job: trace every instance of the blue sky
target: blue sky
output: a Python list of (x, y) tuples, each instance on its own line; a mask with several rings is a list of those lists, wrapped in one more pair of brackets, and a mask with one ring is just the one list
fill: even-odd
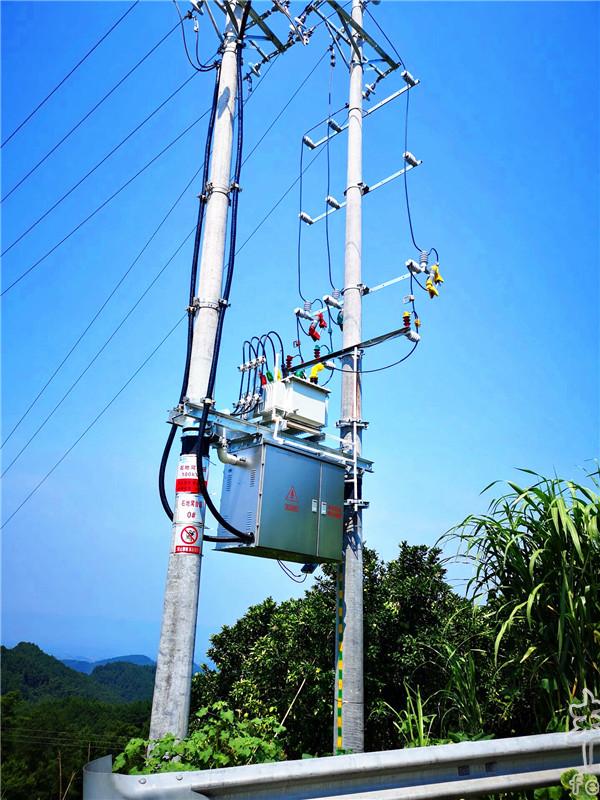
[[(516, 466), (579, 478), (598, 454), (598, 5), (593, 3), (383, 2), (371, 9), (421, 83), (412, 93), (408, 146), (424, 163), (408, 177), (418, 245), (438, 248), (445, 282), (436, 301), (419, 298), (423, 342), (400, 368), (364, 377), (365, 454), (376, 462), (366, 487), (365, 539), (386, 558), (393, 557), (400, 539), (431, 545), (448, 528), (488, 502), (479, 491), (493, 479), (517, 477)], [(170, 531), (156, 491), (156, 473), (167, 429), (166, 412), (177, 400), (185, 349), (182, 325), (2, 533), (2, 642), (29, 640), (56, 654), (101, 657), (126, 652), (156, 654)], [(7, 434), (200, 165), (205, 128), (199, 124), (3, 298), (3, 429)], [(191, 247), (188, 242), (55, 415), (6, 475), (2, 490), (5, 519), (74, 441), (184, 312)], [(269, 132), (243, 169), (238, 241), (242, 243), (297, 175), (301, 135), (326, 114), (329, 68), (326, 57), (276, 125), (270, 123), (328, 46), (321, 26), (307, 49), (297, 46), (276, 63), (246, 108), (245, 152)], [(185, 80), (191, 72), (176, 31), (3, 205), (3, 249)], [(119, 2), (4, 2), (2, 6), (2, 125), (4, 138), (128, 6)], [(229, 406), (236, 394), (242, 340), (275, 327), (289, 348), (295, 332), (298, 193), (294, 190), (239, 254), (216, 387), (219, 406)], [(176, 21), (169, 2), (143, 2), (2, 151), (3, 196)], [(3, 259), (4, 288), (208, 108), (212, 91), (212, 75), (199, 75)], [(93, 327), (2, 452), (6, 467), (194, 225), (199, 184), (196, 180)], [(207, 552), (203, 564), (196, 658), (202, 658), (209, 635), (270, 594), (279, 600), (303, 593), (272, 562)], [(371, 285), (400, 274), (406, 259), (413, 256), (401, 184), (399, 180), (364, 198), (364, 281)], [(405, 102), (394, 102), (365, 122), (364, 181), (372, 183), (401, 168)], [(312, 297), (328, 292), (324, 226), (303, 230), (303, 290)], [(398, 327), (406, 283), (364, 299), (364, 337)], [(319, 213), (326, 190), (325, 158), (321, 157), (304, 177), (304, 211)], [(331, 193), (343, 195), (346, 138), (341, 134), (331, 146)], [(343, 271), (343, 211), (331, 217), (333, 272), (338, 284)], [(368, 353), (364, 368), (378, 367), (404, 356), (408, 344), (396, 340)], [(333, 108), (346, 102), (347, 75), (339, 59), (333, 77)], [(340, 385), (333, 379), (329, 420), (336, 420)], [(380, 85), (376, 100), (400, 87), (395, 75)], [(203, 54), (209, 57), (213, 40), (202, 18)]]

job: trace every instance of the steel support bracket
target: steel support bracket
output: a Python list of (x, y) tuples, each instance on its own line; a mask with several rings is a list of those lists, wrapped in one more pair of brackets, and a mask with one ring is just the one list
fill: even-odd
[(340, 419), (335, 423), (337, 428), (341, 428), (355, 426), (364, 429), (368, 428), (369, 422), (361, 419), (356, 419), (348, 418), (346, 419)]
[(369, 508), (370, 502), (362, 499), (346, 499), (344, 502), (344, 506), (346, 507), (365, 508)]

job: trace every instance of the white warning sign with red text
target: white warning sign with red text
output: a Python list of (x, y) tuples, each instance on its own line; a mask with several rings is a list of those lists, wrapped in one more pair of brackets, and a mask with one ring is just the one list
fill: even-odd
[[(172, 551), (177, 554), (201, 555), (205, 513), (205, 504), (199, 492), (196, 462), (195, 454), (180, 455), (177, 472), (176, 483), (176, 495), (173, 524)], [(207, 480), (208, 461), (205, 459), (203, 466), (204, 479)]]

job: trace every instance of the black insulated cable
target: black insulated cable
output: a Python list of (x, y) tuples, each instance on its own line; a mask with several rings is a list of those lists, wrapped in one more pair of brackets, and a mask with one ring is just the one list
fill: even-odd
[(115, 91), (160, 47), (179, 26), (179, 22), (173, 27), (121, 78), (68, 132), (3, 196), (0, 202), (4, 202), (9, 197), (78, 129)]
[(177, 1), (178, 0), (173, 0), (179, 18), (183, 43), (186, 56), (189, 63), (197, 72), (207, 72), (218, 67), (218, 62), (210, 64), (203, 64), (199, 61), (198, 50), (199, 41), (198, 40), (198, 36), (196, 33), (196, 45), (195, 50), (197, 63), (194, 63), (189, 53), (185, 32), (184, 23), (184, 19), (193, 19), (192, 12), (188, 11), (184, 18), (181, 13)]
[[(219, 68), (215, 75), (215, 81), (205, 144), (202, 180), (195, 234), (190, 275), (190, 282), (188, 295), (186, 353), (182, 382), (179, 399), (179, 405), (183, 402), (187, 389), (191, 360), (195, 314), (193, 308), (197, 282), (198, 264), (206, 201), (205, 193), (208, 181), (208, 172), (218, 101), (218, 94), (220, 75)], [(160, 462), (158, 480), (160, 501), (166, 514), (172, 521), (173, 513), (167, 495), (165, 486), (166, 468), (176, 432), (176, 426), (172, 423)]]
[(12, 132), (2, 143), (0, 147), (4, 147), (14, 136), (17, 132), (21, 130), (24, 126), (43, 106), (56, 92), (76, 71), (98, 47), (118, 26), (138, 4), (141, 0), (135, 0), (109, 29), (100, 38), (75, 65), (28, 115)]

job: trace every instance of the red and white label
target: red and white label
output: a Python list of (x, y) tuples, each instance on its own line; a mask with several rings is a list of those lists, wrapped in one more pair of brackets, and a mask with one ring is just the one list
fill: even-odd
[(291, 486), (285, 498), (284, 509), (291, 512), (299, 512), (299, 503), (298, 496), (294, 487), (295, 486)]
[[(177, 471), (173, 534), (173, 552), (177, 554), (200, 555), (202, 550), (202, 531), (204, 527), (205, 504), (202, 498), (198, 493), (197, 460), (195, 454), (187, 454), (180, 457)], [(208, 464), (205, 460), (203, 468), (206, 481)]]

